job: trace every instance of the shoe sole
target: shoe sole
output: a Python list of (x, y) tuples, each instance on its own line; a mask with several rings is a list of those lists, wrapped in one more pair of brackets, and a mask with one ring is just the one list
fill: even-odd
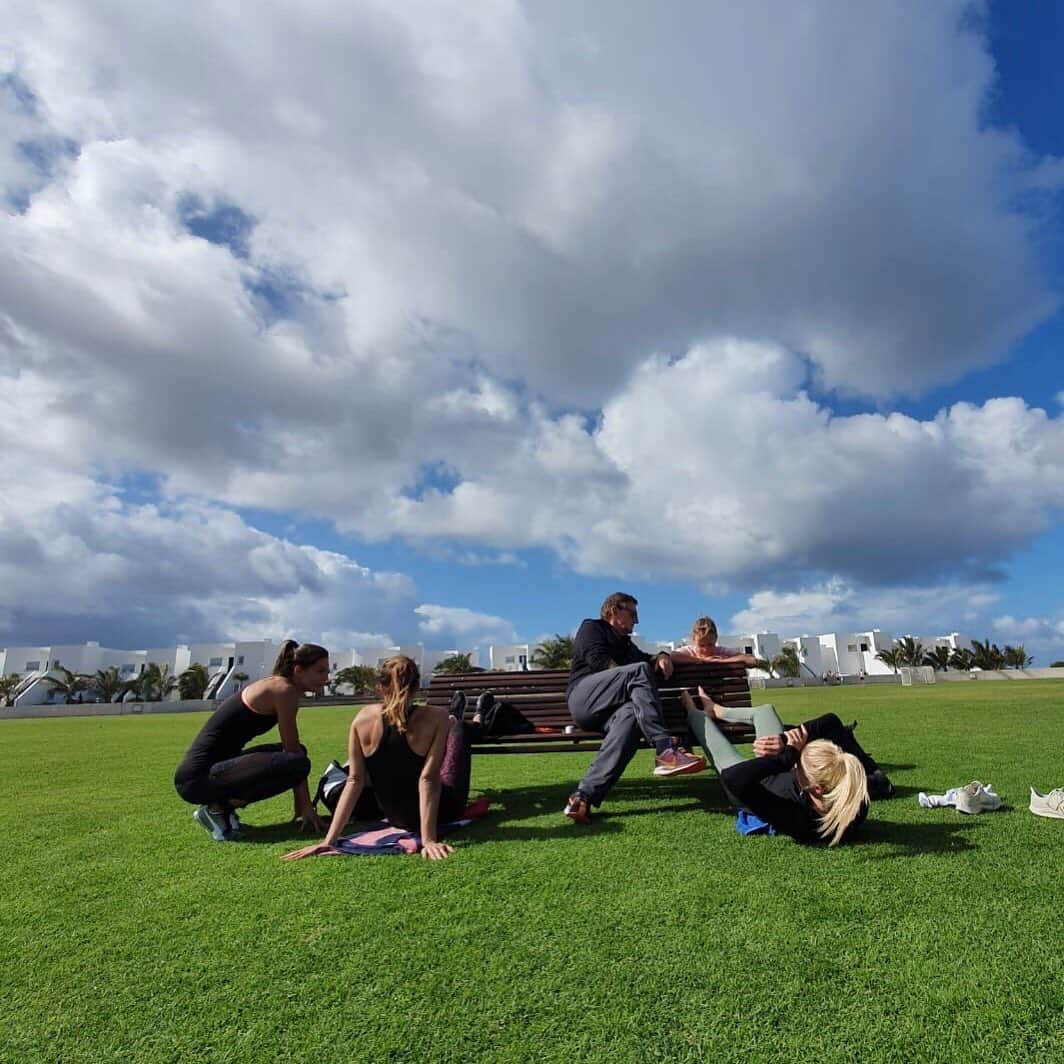
[(704, 762), (694, 764), (689, 766), (677, 768), (671, 768), (667, 766), (656, 766), (653, 771), (654, 776), (660, 778), (666, 778), (679, 775), (694, 774), (704, 771), (708, 768), (708, 764)]

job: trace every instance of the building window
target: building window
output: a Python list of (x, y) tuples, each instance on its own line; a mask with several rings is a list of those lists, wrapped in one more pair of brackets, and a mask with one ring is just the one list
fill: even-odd
[(208, 667), (220, 667), (222, 663), (222, 657), (214, 657), (209, 659)]
[(239, 665), (243, 665), (244, 663), (244, 656), (238, 656), (236, 660), (236, 664)]
[(511, 656), (504, 657), (504, 664), (515, 664), (515, 656)]
[(754, 652), (753, 647), (748, 645), (744, 647), (744, 653), (748, 655), (753, 655)]
[(847, 652), (856, 652), (857, 648), (857, 644), (847, 644)]
[(860, 648), (861, 652), (868, 652), (869, 647), (866, 642), (860, 642)]
[(25, 671), (38, 671), (40, 667), (40, 660), (36, 661), (27, 662), (25, 666)]
[(123, 664), (120, 671), (122, 675), (127, 675), (132, 674), (135, 670), (135, 664)]

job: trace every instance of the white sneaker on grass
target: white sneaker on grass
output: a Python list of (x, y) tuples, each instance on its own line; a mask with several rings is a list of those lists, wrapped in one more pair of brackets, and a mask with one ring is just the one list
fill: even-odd
[(993, 791), (992, 785), (983, 785), (978, 781), (973, 781), (964, 787), (959, 789), (956, 796), (956, 807), (959, 812), (970, 814), (998, 810), (1002, 805), (1002, 798)]
[(227, 814), (211, 810), (205, 805), (199, 805), (192, 814), (194, 820), (207, 830), (215, 841), (230, 841), (230, 836), (229, 818)]
[(1030, 811), (1035, 815), (1050, 818), (1064, 819), (1064, 788), (1057, 788), (1044, 795), (1031, 786)]

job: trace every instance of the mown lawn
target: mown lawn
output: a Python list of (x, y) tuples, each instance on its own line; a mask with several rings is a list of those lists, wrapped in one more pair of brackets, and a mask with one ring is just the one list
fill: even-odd
[[(790, 722), (830, 709), (860, 721), (858, 736), (898, 784), (899, 798), (874, 807), (861, 844), (829, 852), (806, 850), (787, 840), (738, 837), (712, 774), (664, 782), (651, 779), (649, 754), (641, 753), (592, 827), (580, 830), (559, 814), (589, 755), (477, 758), (473, 786), (498, 793), (494, 812), (462, 838), (454, 858), (438, 864), (407, 858), (278, 860), (300, 841), (288, 823), (290, 798), (251, 807), (248, 842), (213, 844), (171, 789), (172, 769), (201, 721), (197, 715), (0, 722), (3, 864), (0, 870), (0, 1060), (17, 1062), (508, 1061), (1064, 1061), (1064, 822), (1036, 818), (1027, 811), (1028, 787), (1064, 786), (1064, 683), (1032, 681), (940, 685), (930, 688), (843, 688), (770, 692)], [(1008, 811), (974, 817), (917, 807), (917, 790), (939, 791), (975, 778), (995, 784)], [(300, 727), (318, 770), (344, 747), (349, 710), (305, 710)]]

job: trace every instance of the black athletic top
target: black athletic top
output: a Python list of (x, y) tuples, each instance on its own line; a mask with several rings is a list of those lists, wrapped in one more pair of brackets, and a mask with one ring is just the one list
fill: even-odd
[[(723, 770), (720, 781), (742, 806), (774, 827), (777, 831), (803, 843), (825, 845), (827, 841), (819, 835), (819, 815), (799, 786), (795, 770), (800, 752), (788, 744), (779, 755), (758, 757), (738, 763)], [(854, 829), (865, 820), (868, 808), (866, 803), (855, 819), (847, 828), (840, 841), (846, 841)]]
[(270, 731), (277, 723), (277, 717), (252, 711), (242, 700), (242, 692), (238, 691), (225, 700), (209, 717), (191, 745), (175, 774), (175, 782), (180, 782), (201, 774), (209, 769), (211, 765), (236, 756), (250, 740)]
[(405, 736), (390, 724), (385, 724), (382, 738), (374, 753), (364, 758), (374, 793), (383, 816), (393, 825), (409, 831), (419, 832), (420, 816), (420, 801), (419, 780), (428, 755), (417, 755), (409, 746)]
[(607, 670), (613, 665), (621, 666), (641, 662), (653, 662), (656, 656), (643, 652), (634, 644), (629, 636), (620, 633), (603, 619), (584, 619), (574, 639), (571, 670), (568, 686), (569, 691), (582, 678)]

